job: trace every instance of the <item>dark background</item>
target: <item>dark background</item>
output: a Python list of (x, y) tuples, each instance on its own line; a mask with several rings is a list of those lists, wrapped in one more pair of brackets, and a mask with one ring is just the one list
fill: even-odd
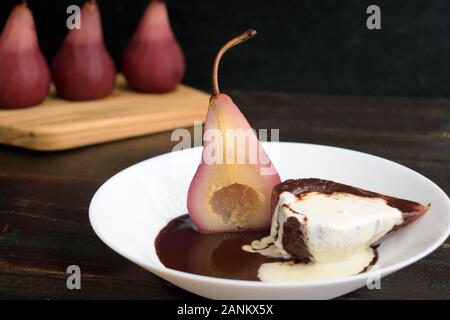
[[(199, 0), (169, 0), (168, 5), (174, 30), (185, 52), (188, 67), (185, 82), (200, 88), (210, 89), (210, 71), (214, 55), (223, 43), (250, 27), (257, 29), (259, 34), (255, 39), (229, 52), (223, 62), (220, 75), (221, 89), (267, 90), (349, 94), (402, 95), (427, 96), (450, 96), (450, 0), (399, 0), (373, 1), (357, 0), (323, 1), (319, 0), (283, 1), (255, 0), (251, 1)], [(122, 52), (149, 0), (99, 0), (107, 45), (119, 66)], [(35, 16), (42, 50), (50, 61), (54, 56), (65, 35), (66, 7), (70, 4), (80, 4), (84, 1), (70, 0), (31, 0), (30, 4)], [(382, 13), (382, 30), (367, 30), (366, 25), (366, 7), (371, 4), (380, 5)], [(19, 1), (15, 0), (0, 0), (0, 27), (2, 28), (11, 9)]]

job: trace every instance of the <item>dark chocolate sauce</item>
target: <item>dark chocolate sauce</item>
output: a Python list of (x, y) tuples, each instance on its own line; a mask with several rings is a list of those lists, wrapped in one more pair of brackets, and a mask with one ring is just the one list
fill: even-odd
[(370, 268), (375, 265), (378, 261), (379, 258), (378, 247), (381, 245), (379, 244), (375, 245), (372, 245), (371, 247), (373, 251), (374, 255), (373, 259), (372, 260), (368, 266), (363, 269), (360, 273), (364, 273), (365, 272), (370, 271)]
[(262, 263), (279, 261), (281, 260), (265, 257), (259, 254), (251, 253), (242, 250), (242, 246), (250, 244), (254, 240), (259, 240), (269, 234), (269, 230), (250, 231), (208, 234), (197, 232), (187, 214), (171, 220), (167, 226), (162, 229), (158, 235), (155, 241), (156, 252), (160, 260), (166, 267), (177, 270), (191, 273), (201, 275), (231, 279), (246, 280), (259, 280), (257, 277), (258, 269)]
[(311, 262), (311, 256), (306, 244), (305, 238), (306, 236), (304, 231), (303, 226), (298, 220), (290, 216), (286, 221), (283, 226), (283, 234), (282, 243), (283, 247), (291, 256), (295, 257), (302, 263), (307, 263)]

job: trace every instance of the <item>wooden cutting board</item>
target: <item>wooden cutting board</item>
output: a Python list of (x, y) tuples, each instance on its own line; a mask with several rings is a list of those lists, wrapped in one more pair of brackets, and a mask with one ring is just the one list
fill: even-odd
[(0, 110), (0, 143), (36, 150), (49, 151), (68, 149), (157, 132), (170, 130), (175, 128), (192, 126), (195, 121), (204, 121), (208, 105), (209, 95), (198, 90), (185, 85), (179, 85), (174, 92), (163, 94), (144, 94), (131, 91), (127, 88), (124, 78), (119, 75), (116, 88), (111, 96), (99, 100), (83, 102), (71, 102), (57, 98), (53, 88), (50, 95), (42, 105), (26, 109), (12, 110)]

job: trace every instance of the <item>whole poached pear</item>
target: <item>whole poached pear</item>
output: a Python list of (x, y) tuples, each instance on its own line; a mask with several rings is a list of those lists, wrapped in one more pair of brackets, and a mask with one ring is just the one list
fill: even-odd
[(105, 45), (104, 40), (100, 12), (95, 0), (89, 0), (84, 3), (80, 15), (81, 28), (70, 30), (66, 36), (62, 45), (52, 63), (52, 75), (59, 96), (65, 99), (78, 101), (99, 99), (110, 94), (115, 86), (116, 78), (116, 70), (114, 62)]
[(168, 13), (165, 1), (161, 0), (152, 0), (148, 6), (136, 30), (128, 44), (125, 50), (122, 61), (122, 71), (127, 80), (130, 87), (137, 91), (148, 93), (162, 93), (172, 91), (182, 81), (185, 71), (185, 62), (182, 50), (175, 37), (170, 24)]
[(33, 15), (26, 2), (23, 2), (15, 7), (12, 11), (7, 21), (0, 38), (0, 108), (5, 108), (9, 109), (30, 107), (40, 104), (47, 97), (51, 81), (50, 71), (47, 63), (39, 47)]

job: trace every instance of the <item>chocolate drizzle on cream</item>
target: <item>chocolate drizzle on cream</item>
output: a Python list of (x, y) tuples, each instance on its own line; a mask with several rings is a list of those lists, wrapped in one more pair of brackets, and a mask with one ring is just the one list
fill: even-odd
[(271, 207), (273, 212), (277, 205), (279, 196), (281, 193), (286, 191), (291, 193), (298, 197), (312, 192), (316, 192), (325, 194), (342, 193), (352, 194), (356, 196), (372, 198), (381, 198), (385, 200), (388, 205), (401, 211), (404, 219), (403, 224), (396, 226), (394, 230), (396, 230), (414, 221), (428, 210), (432, 206), (429, 204), (425, 206), (413, 201), (393, 197), (366, 190), (343, 184), (332, 181), (314, 178), (309, 178), (305, 179), (289, 179), (277, 185), (273, 189), (271, 199)]
[(284, 250), (301, 263), (307, 263), (311, 262), (311, 256), (307, 247), (305, 239), (306, 237), (305, 230), (302, 224), (300, 224), (298, 220), (290, 216), (286, 221), (283, 226), (283, 235), (282, 243)]

